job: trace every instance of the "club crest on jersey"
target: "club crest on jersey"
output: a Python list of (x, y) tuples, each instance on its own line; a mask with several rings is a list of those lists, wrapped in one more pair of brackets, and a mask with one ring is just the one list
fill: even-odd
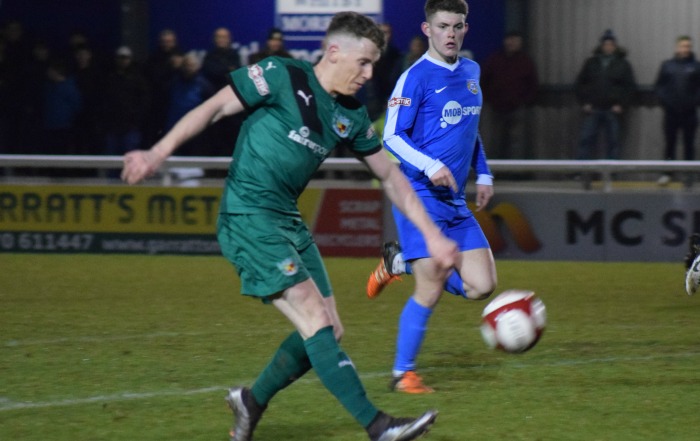
[(287, 258), (277, 264), (277, 266), (284, 275), (289, 276), (295, 275), (298, 271), (298, 267), (295, 261), (291, 258)]
[(336, 113), (334, 116), (333, 128), (336, 134), (342, 138), (347, 138), (352, 127), (352, 121), (347, 117), (341, 114)]
[(268, 84), (264, 77), (264, 71), (258, 64), (248, 65), (248, 76), (253, 82), (259, 95), (264, 96), (269, 95), (270, 91)]
[(477, 94), (479, 93), (478, 81), (472, 79), (467, 81), (467, 87), (470, 92), (476, 95)]
[(388, 103), (388, 107), (403, 106), (407, 106), (407, 107), (411, 106), (411, 98), (401, 97), (394, 97), (390, 99)]

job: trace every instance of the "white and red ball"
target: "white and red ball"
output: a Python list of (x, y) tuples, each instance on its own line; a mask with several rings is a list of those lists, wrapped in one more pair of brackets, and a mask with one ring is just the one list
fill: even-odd
[(538, 341), (542, 335), (546, 325), (546, 309), (544, 304), (532, 291), (518, 290), (507, 290), (495, 297), (484, 309), (482, 316), (481, 332), (484, 340), (489, 347), (496, 348), (508, 353), (522, 353), (532, 348)]

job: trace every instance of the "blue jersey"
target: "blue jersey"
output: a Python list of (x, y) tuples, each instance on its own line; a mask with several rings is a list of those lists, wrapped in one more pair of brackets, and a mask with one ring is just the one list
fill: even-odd
[[(479, 120), (483, 98), (479, 84), (480, 68), (476, 62), (460, 57), (456, 63), (450, 64), (434, 59), (426, 53), (400, 76), (388, 105), (384, 137), (385, 146), (400, 160), (400, 167), (411, 183), (414, 189), (422, 198), (433, 197), (453, 205), (466, 205), (465, 190), (471, 167), (475, 169), (478, 176), (488, 176), (485, 182), (491, 183), (491, 174), (487, 164), (478, 130)], [(434, 186), (428, 178), (444, 166), (449, 167), (459, 189), (456, 193), (448, 187)]]

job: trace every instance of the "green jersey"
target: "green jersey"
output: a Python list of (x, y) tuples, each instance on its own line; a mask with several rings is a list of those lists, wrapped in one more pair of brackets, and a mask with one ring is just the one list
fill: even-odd
[(298, 216), (297, 200), (316, 170), (335, 148), (344, 145), (360, 157), (378, 152), (381, 147), (365, 108), (355, 98), (339, 95), (334, 97), (324, 90), (314, 74), (313, 67), (309, 62), (285, 58), (271, 57), (231, 72), (230, 81), (232, 88), (249, 113), (240, 131), (226, 181), (221, 208), (221, 213), (268, 213)]

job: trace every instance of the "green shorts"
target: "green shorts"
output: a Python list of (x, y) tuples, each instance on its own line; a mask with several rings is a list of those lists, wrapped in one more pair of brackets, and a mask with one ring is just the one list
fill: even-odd
[(315, 282), (324, 298), (332, 295), (330, 281), (319, 251), (307, 227), (300, 218), (275, 216), (264, 214), (227, 214), (223, 213), (219, 215), (217, 226), (217, 236), (223, 255), (234, 265), (241, 280), (241, 293), (246, 295), (264, 298), (281, 292), (310, 278)]

